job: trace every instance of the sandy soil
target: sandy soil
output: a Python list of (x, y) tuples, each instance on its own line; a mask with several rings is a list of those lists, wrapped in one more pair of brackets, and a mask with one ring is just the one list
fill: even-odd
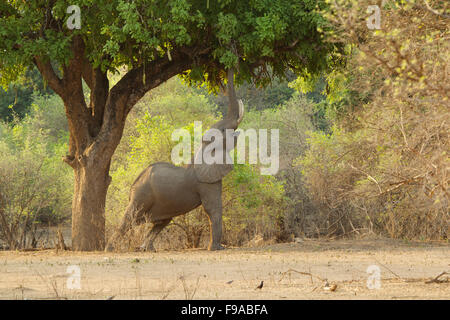
[[(34, 252), (0, 252), (0, 299), (204, 299), (450, 299), (450, 283), (446, 274), (439, 278), (443, 282), (426, 284), (426, 280), (432, 279), (444, 271), (450, 272), (450, 245), (446, 243), (408, 243), (389, 240), (306, 241), (298, 243), (271, 245), (259, 248), (239, 248), (216, 252), (200, 250), (166, 251), (155, 253), (78, 253), (50, 250)], [(380, 289), (369, 289), (367, 285), (368, 277), (367, 268), (374, 264), (380, 268)], [(67, 285), (77, 286), (76, 275), (68, 273), (68, 266), (78, 265), (80, 272), (80, 289), (70, 289)], [(335, 291), (324, 290), (325, 278), (330, 286), (337, 285)], [(311, 274), (311, 276), (294, 272), (285, 272), (291, 269)], [(264, 285), (261, 290), (254, 290), (263, 279)]]

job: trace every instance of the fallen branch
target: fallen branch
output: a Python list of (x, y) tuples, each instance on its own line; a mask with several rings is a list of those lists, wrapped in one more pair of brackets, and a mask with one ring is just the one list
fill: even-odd
[(279, 282), (281, 282), (286, 274), (288, 274), (292, 272), (297, 273), (302, 275), (306, 275), (312, 277), (313, 277), (320, 280), (320, 281), (325, 282), (327, 281), (327, 279), (323, 279), (318, 276), (311, 274), (313, 273), (307, 272), (303, 272), (292, 269), (287, 270), (287, 271), (282, 273), (282, 277), (280, 278)]
[(399, 279), (403, 281), (405, 281), (404, 279), (394, 272), (389, 268), (380, 262), (376, 259), (374, 260), (383, 267), (390, 272)]
[(430, 280), (424, 282), (427, 284), (435, 283), (439, 283), (448, 282), (448, 278), (445, 280), (439, 280), (440, 277), (444, 275), (449, 274), (449, 273), (444, 271), (434, 278)]

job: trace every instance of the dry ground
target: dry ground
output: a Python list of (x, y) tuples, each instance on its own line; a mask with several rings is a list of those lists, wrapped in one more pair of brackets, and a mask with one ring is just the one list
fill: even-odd
[[(271, 245), (259, 248), (243, 248), (214, 252), (203, 250), (166, 251), (155, 253), (78, 253), (49, 250), (34, 252), (0, 252), (0, 299), (172, 299), (450, 299), (450, 283), (447, 275), (438, 278), (444, 282), (428, 284), (424, 281), (435, 277), (444, 271), (450, 272), (450, 247), (448, 243), (409, 243), (388, 240), (314, 241), (306, 240), (300, 243)], [(366, 271), (369, 265), (378, 265), (381, 272), (381, 289), (367, 289), (368, 275)], [(81, 289), (67, 289), (68, 278), (67, 267), (75, 264), (81, 269)], [(332, 285), (336, 283), (337, 287), (334, 292), (324, 290), (324, 278)], [(313, 277), (293, 272), (284, 273), (290, 269), (310, 273)], [(254, 289), (264, 279), (264, 287), (260, 290)]]

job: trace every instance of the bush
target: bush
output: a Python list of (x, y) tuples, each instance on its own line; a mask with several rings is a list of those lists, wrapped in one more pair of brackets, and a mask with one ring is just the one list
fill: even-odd
[(279, 228), (278, 240), (287, 241), (291, 240), (295, 237), (305, 236), (309, 237), (317, 235), (316, 228), (317, 208), (313, 203), (305, 186), (304, 178), (302, 174), (294, 160), (303, 155), (308, 150), (307, 133), (314, 130), (319, 130), (319, 126), (323, 123), (317, 121), (317, 105), (307, 99), (305, 95), (297, 93), (288, 101), (277, 108), (260, 112), (252, 112), (247, 114), (244, 118), (244, 122), (240, 127), (247, 128), (271, 128), (279, 130), (279, 150), (280, 166), (279, 171), (275, 176), (277, 183), (283, 186), (283, 203), (281, 213), (278, 213), (277, 220)]
[(0, 162), (0, 239), (12, 249), (23, 248), (30, 246), (35, 247), (38, 242), (39, 234), (38, 229), (44, 226), (59, 224), (65, 221), (70, 217), (71, 189), (71, 170), (61, 161), (61, 157), (67, 148), (67, 133), (60, 121), (53, 124), (49, 121), (62, 117), (64, 112), (61, 104), (57, 98), (44, 99), (36, 98), (32, 113), (26, 116), (22, 122), (15, 122), (14, 126), (0, 123), (0, 152), (1, 156)]
[(368, 31), (364, 20), (355, 18), (364, 15), (369, 1), (352, 2), (344, 6), (336, 6), (331, 18), (341, 31), (337, 37), (346, 39), (354, 49), (345, 71), (345, 83), (341, 92), (345, 101), (353, 101), (358, 107), (345, 109), (352, 121), (338, 120), (332, 136), (310, 134), (311, 149), (299, 162), (303, 167), (309, 191), (327, 222), (322, 228), (328, 234), (348, 234), (362, 227), (396, 238), (421, 239), (448, 239), (449, 225), (449, 195), (448, 191), (450, 114), (448, 106), (450, 88), (448, 84), (446, 70), (449, 62), (448, 24), (439, 15), (443, 2), (430, 0), (431, 11), (417, 2), (387, 2), (382, 13), (382, 30)]

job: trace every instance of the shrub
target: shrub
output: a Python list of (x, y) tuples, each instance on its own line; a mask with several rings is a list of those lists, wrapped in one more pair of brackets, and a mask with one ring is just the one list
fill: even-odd
[(418, 2), (387, 2), (382, 12), (382, 29), (373, 31), (368, 30), (364, 20), (356, 18), (363, 16), (369, 1), (352, 1), (343, 6), (341, 1), (337, 1), (330, 18), (341, 30), (336, 36), (349, 42), (354, 49), (353, 54), (344, 72), (346, 81), (341, 92), (347, 98), (354, 93), (371, 93), (363, 98), (353, 99), (358, 108), (346, 109), (353, 122), (338, 121), (332, 136), (311, 135), (311, 149), (301, 160), (310, 191), (324, 216), (331, 217), (330, 224), (343, 224), (340, 229), (326, 230), (330, 233), (349, 233), (349, 228), (344, 225), (353, 221), (354, 227), (350, 229), (367, 228), (397, 238), (448, 239), (449, 225), (449, 194), (448, 190), (450, 113), (448, 106), (450, 88), (446, 80), (449, 61), (448, 23), (442, 18), (443, 2), (429, 1), (432, 10)]
[(48, 99), (37, 98), (31, 114), (27, 115), (23, 121), (14, 123), (14, 126), (0, 123), (0, 184), (0, 239), (12, 249), (23, 248), (30, 246), (36, 247), (39, 236), (39, 228), (64, 222), (70, 217), (71, 182), (71, 170), (60, 160), (66, 149), (67, 136), (63, 125), (58, 122), (51, 124), (49, 120), (57, 118), (64, 112), (62, 107), (54, 98)]

